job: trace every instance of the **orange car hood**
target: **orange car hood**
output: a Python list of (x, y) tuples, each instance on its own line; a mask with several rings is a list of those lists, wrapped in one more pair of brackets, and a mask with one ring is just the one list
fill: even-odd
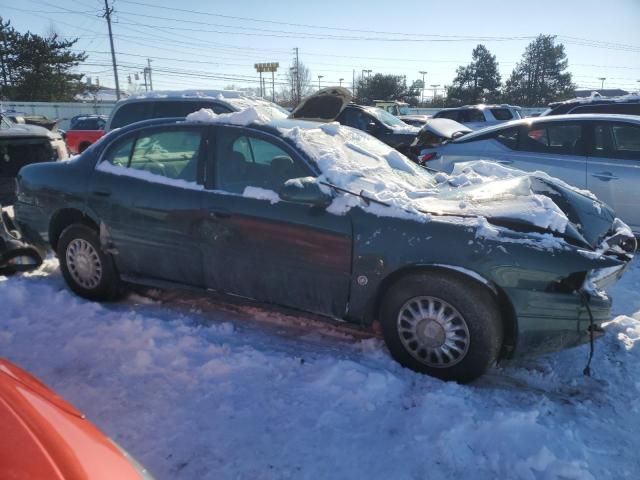
[(79, 411), (31, 375), (4, 359), (0, 359), (0, 479), (24, 480), (28, 479), (75, 480), (83, 479), (100, 480), (104, 479), (137, 480), (152, 477), (141, 474), (130, 457), (86, 419)]

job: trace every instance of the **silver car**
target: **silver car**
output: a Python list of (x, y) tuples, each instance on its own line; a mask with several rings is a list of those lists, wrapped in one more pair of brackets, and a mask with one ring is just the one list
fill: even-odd
[(628, 115), (582, 114), (531, 118), (509, 122), (464, 134), (462, 124), (456, 136), (455, 129), (438, 129), (437, 124), (431, 129), (442, 137), (449, 134), (438, 146), (423, 149), (419, 157), (420, 163), (430, 168), (450, 173), (455, 163), (479, 159), (490, 160), (526, 171), (540, 170), (582, 189), (589, 190), (615, 210), (619, 217), (631, 227), (636, 235), (640, 234), (640, 117)]

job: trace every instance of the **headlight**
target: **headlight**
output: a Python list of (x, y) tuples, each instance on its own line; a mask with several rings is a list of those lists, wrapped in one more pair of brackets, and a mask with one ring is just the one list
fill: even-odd
[(602, 298), (608, 298), (604, 290), (606, 287), (616, 281), (622, 274), (626, 268), (627, 264), (622, 265), (592, 270), (587, 273), (581, 290), (590, 295)]

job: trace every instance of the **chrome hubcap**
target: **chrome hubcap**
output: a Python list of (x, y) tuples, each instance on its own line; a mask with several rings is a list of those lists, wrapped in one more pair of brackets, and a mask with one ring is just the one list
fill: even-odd
[(97, 251), (90, 243), (83, 239), (74, 239), (68, 245), (66, 251), (66, 262), (70, 273), (75, 282), (84, 288), (90, 289), (95, 287), (99, 284), (102, 274), (102, 265)]
[(415, 359), (428, 366), (439, 368), (451, 367), (461, 361), (467, 354), (470, 342), (470, 335), (465, 319), (454, 307), (447, 302), (436, 297), (425, 296), (411, 298), (400, 309), (397, 320), (397, 327), (402, 344)]

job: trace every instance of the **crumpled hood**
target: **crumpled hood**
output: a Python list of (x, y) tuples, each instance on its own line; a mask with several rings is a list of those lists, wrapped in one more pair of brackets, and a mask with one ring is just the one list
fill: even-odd
[(425, 212), (444, 215), (479, 216), (486, 218), (490, 223), (518, 231), (549, 232), (575, 243), (588, 245), (595, 249), (610, 232), (616, 217), (611, 208), (596, 199), (590, 192), (579, 190), (542, 172), (527, 173), (485, 161), (457, 163), (451, 175), (437, 174), (437, 194), (415, 199), (418, 208)]

